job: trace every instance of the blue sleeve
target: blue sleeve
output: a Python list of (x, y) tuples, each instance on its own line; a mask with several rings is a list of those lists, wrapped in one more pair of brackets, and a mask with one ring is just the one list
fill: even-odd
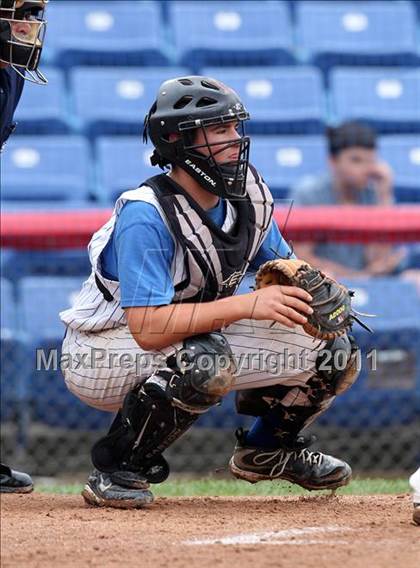
[[(259, 266), (265, 262), (271, 260), (281, 257), (287, 257), (291, 250), (287, 242), (281, 234), (276, 221), (272, 219), (270, 228), (263, 242), (256, 255), (250, 264), (251, 270), (258, 270)], [(296, 258), (294, 254), (290, 258)]]
[(141, 306), (170, 304), (174, 295), (174, 289), (171, 271), (172, 262), (175, 251), (175, 246), (169, 231), (157, 210), (153, 205), (139, 201), (127, 203), (123, 208), (119, 216), (115, 230), (114, 244), (117, 260), (118, 279), (120, 283), (121, 297), (121, 304), (122, 308)]

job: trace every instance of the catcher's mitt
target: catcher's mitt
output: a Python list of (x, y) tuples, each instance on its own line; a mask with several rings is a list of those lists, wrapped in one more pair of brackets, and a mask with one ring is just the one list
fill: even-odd
[(296, 259), (279, 259), (263, 263), (256, 274), (256, 290), (274, 284), (300, 287), (309, 293), (312, 297), (310, 304), (314, 311), (311, 315), (304, 314), (308, 320), (303, 329), (310, 335), (316, 338), (328, 340), (341, 335), (350, 330), (354, 319), (367, 329), (371, 331), (365, 324), (358, 319), (351, 307), (351, 298), (355, 294), (344, 286), (304, 261)]

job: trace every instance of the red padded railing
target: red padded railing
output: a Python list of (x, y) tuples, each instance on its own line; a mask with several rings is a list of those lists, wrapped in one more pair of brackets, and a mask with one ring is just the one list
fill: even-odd
[[(420, 241), (420, 206), (410, 205), (384, 208), (363, 206), (293, 208), (277, 207), (275, 211), (275, 218), (285, 238), (298, 242), (307, 241), (362, 242), (407, 242)], [(19, 249), (40, 249), (73, 248), (86, 246), (94, 232), (109, 219), (112, 210), (87, 210), (87, 211), (13, 212), (4, 212), (1, 216), (1, 246)]]

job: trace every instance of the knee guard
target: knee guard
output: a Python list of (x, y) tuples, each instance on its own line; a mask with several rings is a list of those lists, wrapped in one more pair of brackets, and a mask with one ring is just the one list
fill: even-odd
[[(325, 396), (330, 397), (343, 393), (355, 382), (360, 372), (360, 350), (352, 336), (343, 335), (328, 342), (320, 352), (316, 361), (316, 374), (306, 383), (312, 393), (310, 396), (314, 403), (322, 400)], [(263, 416), (272, 408), (278, 405), (291, 388), (281, 385), (272, 386), (238, 391), (236, 395), (236, 406), (238, 413), (256, 417)]]
[[(295, 438), (301, 430), (327, 409), (335, 396), (347, 390), (356, 380), (360, 371), (359, 367), (360, 351), (352, 337), (344, 335), (329, 342), (320, 352), (316, 362), (316, 372), (302, 387), (286, 387), (282, 385), (275, 385), (267, 387), (239, 391), (236, 395), (236, 406), (238, 413), (262, 418), (273, 425), (279, 433), (278, 435), (291, 440)], [(306, 395), (308, 403), (304, 405), (285, 406), (281, 402), (291, 389), (298, 388)]]
[(200, 415), (221, 401), (222, 397), (230, 391), (234, 381), (235, 362), (232, 352), (226, 339), (220, 333), (212, 333), (189, 338), (184, 341), (184, 349), (175, 356), (168, 358), (168, 367), (158, 371), (140, 385), (127, 394), (121, 410), (114, 421), (109, 433), (95, 444), (92, 450), (92, 460), (95, 467), (101, 471), (110, 472), (126, 470), (139, 472), (151, 482), (162, 482), (169, 475), (169, 467), (160, 454), (179, 438), (197, 420)]

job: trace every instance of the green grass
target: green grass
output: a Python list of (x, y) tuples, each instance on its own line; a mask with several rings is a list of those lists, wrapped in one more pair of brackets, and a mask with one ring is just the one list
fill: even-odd
[[(309, 492), (295, 485), (285, 482), (263, 482), (253, 485), (243, 481), (210, 478), (196, 479), (179, 478), (157, 485), (152, 486), (153, 493), (157, 496), (171, 497), (186, 496), (281, 496), (327, 494), (331, 491)], [(347, 486), (338, 490), (336, 494), (345, 495), (401, 494), (409, 491), (408, 481), (404, 478), (398, 479), (367, 478), (354, 480)], [(67, 484), (53, 483), (46, 485), (36, 485), (36, 492), (66, 495), (78, 494), (82, 491), (83, 484)]]

